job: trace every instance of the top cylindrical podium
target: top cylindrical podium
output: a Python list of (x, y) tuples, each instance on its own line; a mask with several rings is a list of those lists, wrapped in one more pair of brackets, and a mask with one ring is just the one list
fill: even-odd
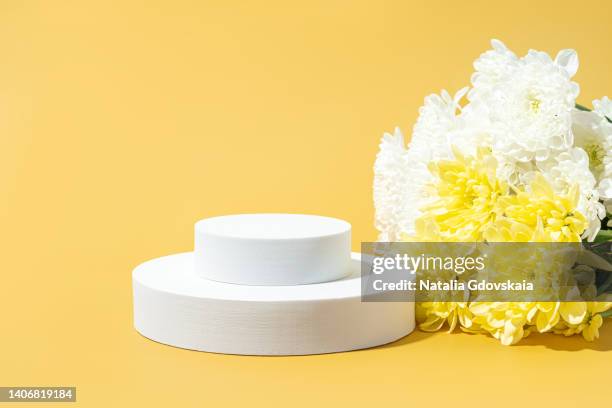
[(228, 283), (248, 285), (298, 285), (333, 281), (347, 276), (350, 270), (351, 254), (351, 225), (343, 220), (323, 216), (292, 214), (240, 214), (203, 219), (195, 224), (195, 270), (197, 275), (203, 278)]

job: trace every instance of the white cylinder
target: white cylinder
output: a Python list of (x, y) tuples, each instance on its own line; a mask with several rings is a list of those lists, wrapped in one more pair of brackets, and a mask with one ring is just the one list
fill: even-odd
[(410, 333), (415, 325), (414, 303), (390, 302), (364, 302), (361, 298), (360, 257), (354, 253), (349, 276), (333, 282), (291, 286), (249, 286), (224, 283), (199, 278), (193, 272), (193, 253), (184, 253), (156, 259), (138, 266), (133, 272), (134, 326), (143, 336), (161, 343), (188, 349), (220, 353), (259, 355), (298, 355), (328, 353), (372, 347), (394, 341)]
[(346, 221), (322, 216), (293, 214), (241, 214), (210, 218), (199, 221), (195, 226), (195, 270), (197, 275), (203, 278), (223, 282), (248, 285), (298, 285), (332, 281), (343, 278), (348, 274), (350, 267), (351, 237), (351, 225)]

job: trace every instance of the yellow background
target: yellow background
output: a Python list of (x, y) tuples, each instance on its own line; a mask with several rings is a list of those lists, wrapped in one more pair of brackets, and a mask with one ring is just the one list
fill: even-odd
[(144, 339), (131, 328), (131, 268), (148, 258), (191, 249), (193, 222), (200, 218), (224, 213), (273, 211), (319, 213), (348, 219), (354, 226), (353, 246), (375, 238), (371, 197), (372, 166), (381, 133), (399, 124), (408, 135), (424, 96), (444, 88), (454, 91), (468, 83), (472, 61), (487, 48), (490, 37), (500, 38), (521, 55), (530, 47), (555, 53), (562, 48), (576, 48), (580, 57), (581, 103), (612, 92), (612, 10), (608, 1), (417, 2), (346, 1), (270, 2), (186, 1), (0, 1), (0, 385), (77, 385), (79, 405), (88, 406), (307, 406), (383, 406), (387, 403), (450, 405), (459, 404), (605, 406), (609, 400), (612, 322), (608, 322), (598, 343), (588, 344), (577, 338), (537, 336), (509, 349), (484, 336), (416, 333), (395, 344), (372, 350), (323, 356), (266, 358), (215, 355), (170, 348)]

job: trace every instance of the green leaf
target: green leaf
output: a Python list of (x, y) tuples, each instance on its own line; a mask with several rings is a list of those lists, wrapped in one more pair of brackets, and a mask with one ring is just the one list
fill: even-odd
[(586, 250), (582, 250), (578, 255), (576, 261), (579, 264), (588, 266), (596, 269), (608, 272), (612, 272), (612, 265), (603, 257), (591, 251)]
[(600, 295), (606, 293), (608, 290), (612, 285), (612, 274), (610, 274), (606, 280), (606, 281), (597, 288), (597, 294)]
[[(575, 107), (576, 109), (581, 111), (585, 111), (589, 112), (592, 111), (592, 110), (584, 106), (577, 103), (576, 102)], [(605, 116), (606, 120), (611, 123), (612, 123), (612, 118)]]
[(594, 242), (605, 242), (612, 241), (612, 230), (600, 230), (595, 239)]
[(577, 110), (586, 111), (590, 111), (592, 110), (582, 105), (576, 103), (575, 106), (575, 107)]

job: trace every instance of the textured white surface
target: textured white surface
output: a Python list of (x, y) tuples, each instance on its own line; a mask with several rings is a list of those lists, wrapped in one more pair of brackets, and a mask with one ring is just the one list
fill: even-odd
[(350, 276), (332, 282), (293, 286), (251, 286), (222, 283), (199, 278), (193, 271), (194, 253), (184, 253), (156, 259), (141, 264), (133, 271), (134, 311), (134, 325), (143, 336), (162, 343), (188, 349), (221, 353), (257, 355), (295, 355), (329, 353), (372, 347), (394, 341), (410, 333), (414, 327), (414, 303), (361, 302), (360, 271), (359, 255), (353, 253)]
[(351, 227), (349, 223), (338, 219), (313, 215), (289, 214), (241, 214), (209, 218), (197, 222), (195, 228), (195, 270), (200, 277), (217, 281), (248, 285), (297, 285), (331, 281), (342, 278), (349, 273), (351, 237)]

